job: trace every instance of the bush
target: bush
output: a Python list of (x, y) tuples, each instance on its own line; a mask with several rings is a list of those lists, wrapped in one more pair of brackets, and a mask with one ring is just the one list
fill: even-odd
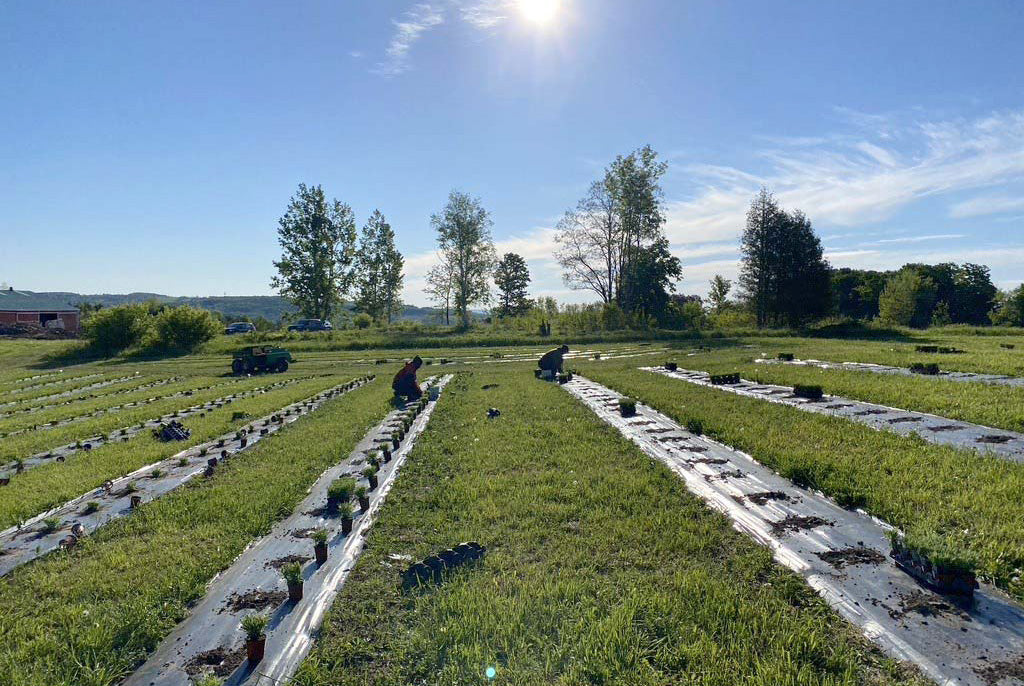
[(359, 313), (352, 318), (352, 322), (357, 329), (368, 329), (373, 323), (373, 319), (368, 313)]
[(93, 347), (106, 354), (116, 353), (140, 345), (150, 329), (152, 321), (146, 306), (142, 304), (129, 304), (103, 309), (91, 315), (85, 323), (84, 335)]
[(186, 306), (164, 309), (155, 319), (156, 346), (168, 350), (191, 352), (201, 345), (217, 336), (221, 328), (219, 322), (209, 311)]

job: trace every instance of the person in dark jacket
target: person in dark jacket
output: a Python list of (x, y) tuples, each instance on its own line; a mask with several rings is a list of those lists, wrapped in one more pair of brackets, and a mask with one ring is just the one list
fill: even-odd
[(399, 371), (395, 376), (393, 380), (392, 387), (395, 393), (396, 397), (405, 398), (409, 401), (418, 400), (422, 395), (422, 391), (418, 384), (416, 376), (418, 369), (422, 366), (423, 360), (417, 355)]
[(542, 372), (550, 372), (551, 377), (563, 372), (563, 360), (564, 356), (569, 350), (568, 345), (562, 345), (561, 347), (550, 350), (541, 357), (538, 363), (539, 368)]

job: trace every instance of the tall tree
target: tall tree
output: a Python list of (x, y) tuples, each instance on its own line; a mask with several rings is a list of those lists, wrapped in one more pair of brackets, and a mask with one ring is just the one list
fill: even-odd
[(335, 200), (328, 202), (320, 186), (309, 187), (300, 183), (297, 193), (291, 198), (285, 214), (279, 219), (278, 238), (283, 254), (280, 260), (273, 263), (278, 272), (270, 284), (296, 305), (303, 316), (322, 319), (329, 319), (351, 286), (354, 278), (353, 266), (356, 236), (354, 217), (350, 207)]
[(463, 328), (468, 328), (470, 321), (470, 308), (475, 304), (486, 304), (490, 298), (488, 279), (495, 263), (495, 251), (491, 234), (491, 219), (479, 200), (453, 189), (446, 205), (440, 213), (432, 216), (431, 223), (437, 232), (437, 239), (442, 259), (452, 276), (452, 302)]
[(1024, 327), (1024, 284), (1013, 290), (998, 294), (994, 308), (990, 316), (993, 324), (1008, 326)]
[(447, 261), (443, 261), (431, 267), (426, 276), (424, 291), (439, 309), (443, 310), (445, 324), (450, 326), (451, 322), (450, 316), (451, 312), (453, 288), (453, 276), (452, 267)]
[(728, 295), (733, 283), (718, 273), (710, 281), (711, 287), (709, 293), (708, 298), (715, 313), (721, 313), (728, 305)]
[(937, 289), (931, 278), (924, 276), (916, 269), (911, 267), (902, 269), (888, 280), (879, 298), (879, 318), (884, 324), (922, 328), (929, 326), (936, 300)]
[(357, 309), (368, 314), (376, 320), (386, 319), (389, 323), (401, 307), (401, 294), (403, 279), (404, 258), (396, 249), (394, 232), (380, 211), (376, 209), (362, 230), (357, 259)]
[(671, 255), (667, 238), (662, 236), (631, 258), (630, 273), (631, 285), (622, 293), (621, 306), (624, 311), (664, 321), (668, 314), (670, 295), (675, 289), (674, 283), (682, 277), (682, 269), (679, 259)]
[(763, 187), (751, 204), (742, 241), (743, 258), (740, 279), (743, 296), (754, 312), (759, 327), (784, 325), (795, 326), (827, 313), (831, 303), (830, 268), (823, 256), (823, 249), (808, 218), (800, 211), (788, 213), (781, 209), (770, 192)]
[(590, 290), (597, 294), (604, 303), (612, 303), (616, 297), (622, 258), (620, 232), (621, 222), (616, 210), (616, 202), (604, 180), (592, 183), (586, 197), (580, 200), (576, 208), (567, 212), (558, 225), (556, 237), (559, 246), (555, 256), (563, 270), (563, 280), (573, 290)]
[[(606, 170), (603, 179), (592, 184), (586, 197), (559, 222), (556, 240), (559, 245), (555, 255), (563, 270), (563, 280), (572, 289), (594, 291), (605, 304), (616, 303), (629, 313), (642, 309), (649, 315), (660, 316), (664, 311), (653, 312), (646, 308), (667, 305), (671, 280), (678, 272), (678, 261), (667, 255), (667, 241), (662, 248), (664, 218), (660, 180), (667, 168), (649, 145), (624, 156), (619, 155)], [(672, 278), (657, 280), (653, 286), (662, 290), (654, 293), (649, 277), (660, 270), (660, 275)]]
[(531, 280), (527, 263), (523, 257), (515, 253), (506, 253), (497, 264), (494, 274), (494, 281), (499, 290), (498, 299), (498, 316), (516, 316), (526, 313), (533, 305), (527, 296), (527, 289)]

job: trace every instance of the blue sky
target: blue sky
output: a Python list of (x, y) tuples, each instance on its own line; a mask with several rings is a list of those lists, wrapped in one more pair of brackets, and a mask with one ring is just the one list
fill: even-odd
[(423, 305), (422, 275), (434, 260), (429, 219), (455, 187), (480, 197), (492, 214), (498, 250), (524, 253), (534, 273), (533, 294), (585, 302), (589, 295), (567, 290), (551, 257), (554, 224), (614, 156), (650, 142), (671, 165), (664, 182), (672, 247), (686, 266), (680, 292), (701, 294), (714, 273), (735, 276), (744, 210), (760, 184), (769, 184), (784, 205), (809, 214), (834, 265), (892, 269), (908, 261), (975, 261), (991, 265), (995, 281), (1007, 288), (1024, 277), (1024, 2), (883, 1), (559, 0), (549, 23), (531, 21), (519, 0), (271, 2), (75, 3), (24, 0), (0, 5), (0, 279), (21, 289), (96, 292), (154, 291), (175, 295), (267, 294), (277, 249), (275, 226), (298, 182), (317, 184), (354, 208), (360, 225), (376, 207), (390, 219), (408, 261), (406, 301)]

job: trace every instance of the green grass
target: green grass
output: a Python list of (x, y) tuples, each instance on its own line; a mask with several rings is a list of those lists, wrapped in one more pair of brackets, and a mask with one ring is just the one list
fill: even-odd
[[(734, 531), (725, 518), (705, 508), (666, 467), (654, 462), (555, 385), (536, 382), (524, 367), (479, 370), (450, 384), (430, 424), (410, 456), (368, 540), (368, 546), (339, 595), (318, 645), (295, 681), (303, 686), (441, 684), (722, 684), (862, 684), (907, 683), (913, 681), (875, 653), (796, 576), (773, 564), (770, 553)], [(471, 538), (489, 547), (483, 565), (457, 572), (442, 585), (404, 594), (397, 585), (403, 564), (388, 556), (405, 553), (416, 559)], [(487, 420), (489, 405), (502, 409), (500, 418)], [(489, 665), (498, 671), (490, 682), (483, 673)]]
[[(113, 442), (86, 452), (80, 451), (67, 459), (64, 463), (52, 462), (38, 466), (12, 478), (9, 485), (0, 490), (0, 528), (4, 528), (65, 502), (103, 484), (106, 480), (119, 477), (146, 465), (166, 458), (188, 447), (209, 440), (296, 401), (313, 395), (320, 391), (351, 379), (354, 375), (310, 380), (245, 399), (235, 401), (219, 409), (208, 411), (205, 417), (192, 416), (184, 424), (193, 432), (187, 441), (163, 443), (145, 432), (127, 442)], [(246, 412), (250, 419), (231, 420), (235, 412)]]
[(928, 444), (922, 439), (883, 432), (840, 418), (808, 413), (798, 409), (741, 396), (622, 366), (582, 365), (581, 373), (618, 391), (638, 398), (684, 424), (700, 420), (706, 434), (752, 455), (756, 460), (798, 483), (818, 488), (844, 504), (857, 505), (907, 531), (912, 538), (931, 541), (941, 555), (958, 557), (976, 566), (982, 576), (1009, 590), (1017, 599), (1024, 599), (1024, 585), (1020, 581), (1024, 557), (1024, 465), (966, 450)]
[(951, 418), (1014, 431), (1024, 431), (1024, 389), (922, 376), (896, 376), (864, 371), (826, 370), (818, 368), (779, 364), (754, 364), (753, 359), (764, 353), (773, 358), (778, 350), (774, 348), (728, 349), (690, 357), (669, 355), (654, 362), (632, 362), (631, 367), (660, 364), (670, 359), (679, 363), (680, 367), (718, 373), (739, 371), (744, 378), (758, 382), (792, 386), (796, 384), (821, 385), (825, 393), (911, 410), (927, 412)]
[(202, 596), (211, 577), (231, 564), (244, 547), (293, 510), (320, 473), (348, 451), (386, 413), (389, 388), (377, 382), (331, 402), (315, 414), (298, 421), (222, 466), (213, 479), (199, 480), (96, 532), (72, 553), (55, 553), (25, 566), (0, 581), (0, 683), (9, 686), (108, 686), (121, 680), (187, 614), (190, 604)]

